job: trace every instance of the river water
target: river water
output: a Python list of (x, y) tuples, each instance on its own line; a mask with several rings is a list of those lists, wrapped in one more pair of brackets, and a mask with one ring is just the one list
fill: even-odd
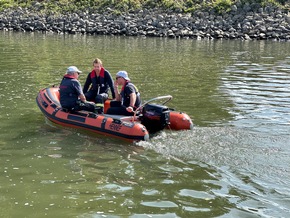
[[(255, 41), (232, 41), (178, 40), (159, 38), (65, 35), (46, 35), (35, 33), (18, 33), (0, 32), (0, 172), (0, 217), (159, 217), (289, 217), (290, 211), (290, 44), (283, 42)], [(90, 72), (92, 65), (92, 60), (97, 57), (101, 58), (106, 68), (114, 75), (119, 70), (127, 70), (131, 79), (139, 89), (144, 100), (163, 95), (172, 95), (173, 99), (168, 105), (186, 113), (192, 118), (195, 125), (194, 130), (181, 132), (162, 131), (149, 141), (130, 144), (123, 141), (57, 126), (47, 121), (38, 108), (35, 101), (39, 89), (59, 83), (67, 67), (74, 64), (85, 72)], [(83, 84), (86, 76), (81, 75), (80, 79)]]

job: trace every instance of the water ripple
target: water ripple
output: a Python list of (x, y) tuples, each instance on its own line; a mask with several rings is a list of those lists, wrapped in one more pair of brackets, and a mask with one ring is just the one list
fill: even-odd
[[(222, 75), (221, 79), (222, 83), (221, 90), (233, 102), (234, 106), (233, 108), (229, 108), (230, 113), (235, 115), (236, 119), (233, 123), (239, 123), (239, 125), (261, 131), (269, 131), (272, 133), (289, 134), (290, 114), (289, 107), (290, 109), (290, 75), (289, 71), (290, 67), (289, 59), (285, 59), (274, 66), (267, 64), (255, 64), (248, 62), (238, 62), (228, 67)], [(269, 128), (270, 125), (276, 128)]]

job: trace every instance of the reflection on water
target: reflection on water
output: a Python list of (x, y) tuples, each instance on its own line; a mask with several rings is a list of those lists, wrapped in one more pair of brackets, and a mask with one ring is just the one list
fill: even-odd
[(260, 63), (254, 63), (250, 61), (241, 61), (240, 55), (245, 55), (237, 52), (233, 54), (232, 58), (236, 60), (234, 64), (227, 67), (225, 71), (222, 75), (222, 82), (221, 91), (226, 93), (227, 98), (230, 98), (234, 104), (234, 107), (229, 109), (236, 119), (232, 123), (241, 127), (254, 129), (259, 131), (289, 135), (290, 114), (289, 110), (290, 106), (290, 57), (286, 57), (285, 59), (272, 61), (273, 57), (264, 58)]
[[(206, 41), (134, 38), (126, 37), (100, 37), (56, 35), (0, 33), (0, 40), (0, 97), (0, 169), (2, 173), (0, 180), (0, 203), (5, 210), (1, 210), (0, 217), (205, 217), (287, 217), (289, 213), (290, 182), (289, 109), (289, 70), (290, 44), (273, 42)], [(126, 69), (134, 82), (140, 89), (144, 100), (161, 95), (173, 95), (173, 100), (169, 105), (187, 113), (193, 118), (196, 127), (193, 131), (173, 132), (167, 130), (158, 134), (148, 142), (142, 142), (131, 144), (114, 139), (67, 128), (63, 128), (46, 121), (36, 105), (35, 100), (38, 90), (47, 86), (59, 83), (67, 66), (76, 65), (86, 72), (91, 69), (91, 60), (97, 56), (101, 57), (107, 67), (113, 74), (120, 69)], [(84, 82), (85, 76), (80, 81)]]

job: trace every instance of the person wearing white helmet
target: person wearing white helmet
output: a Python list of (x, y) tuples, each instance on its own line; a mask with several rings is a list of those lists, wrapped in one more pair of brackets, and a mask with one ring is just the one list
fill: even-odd
[[(134, 110), (135, 110), (141, 105), (141, 101), (140, 94), (137, 88), (134, 84), (130, 82), (130, 78), (128, 77), (128, 73), (125, 71), (119, 71), (116, 75), (116, 80), (114, 83), (114, 88), (116, 99), (115, 101), (111, 101), (110, 106), (111, 107), (107, 110), (107, 114), (111, 114), (122, 115), (130, 116), (134, 114)], [(120, 93), (118, 87), (118, 85), (122, 86), (121, 91)]]
[(60, 97), (60, 103), (62, 107), (63, 108), (68, 110), (69, 111), (74, 111), (85, 110), (93, 112), (95, 112), (96, 108), (94, 103), (93, 102), (89, 102), (87, 101), (85, 96), (83, 93), (82, 87), (79, 81), (78, 82), (79, 75), (83, 72), (78, 69), (78, 68), (74, 66), (70, 66), (69, 68), (68, 66), (66, 73), (63, 78), (59, 87)]

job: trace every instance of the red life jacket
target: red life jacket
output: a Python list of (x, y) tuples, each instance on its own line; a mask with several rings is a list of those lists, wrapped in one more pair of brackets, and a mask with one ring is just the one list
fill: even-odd
[(77, 79), (72, 75), (66, 74), (65, 73), (64, 78), (73, 79)]
[(90, 78), (91, 76), (93, 90), (98, 90), (99, 87), (98, 86), (100, 86), (100, 88), (105, 87), (105, 83), (104, 79), (105, 75), (105, 71), (104, 68), (101, 68), (100, 72), (99, 77), (100, 84), (98, 85), (97, 80), (97, 76), (95, 70), (92, 70), (90, 74)]

